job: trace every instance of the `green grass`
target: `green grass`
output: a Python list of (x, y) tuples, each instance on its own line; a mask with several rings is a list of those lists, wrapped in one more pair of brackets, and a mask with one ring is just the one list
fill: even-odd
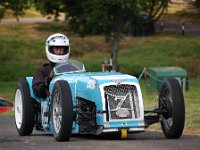
[(7, 98), (13, 101), (14, 99), (14, 95), (18, 80), (17, 82), (17, 80), (15, 81), (4, 81), (6, 82), (1, 81), (0, 84), (1, 85), (0, 88), (0, 96), (6, 97)]
[[(199, 38), (185, 37), (181, 36), (167, 35), (162, 36), (158, 35), (160, 36), (152, 36), (144, 38), (145, 37), (139, 38), (137, 38), (138, 42), (134, 46), (130, 47), (127, 49), (121, 49), (120, 51), (119, 64), (122, 71), (131, 74), (137, 74), (142, 71), (143, 67), (160, 66), (179, 66), (184, 68), (188, 70), (188, 71), (191, 76), (195, 76), (197, 75), (195, 71), (197, 69), (191, 61), (195, 58), (199, 58), (200, 56), (200, 52), (198, 48), (200, 45)], [(133, 72), (130, 72), (130, 68), (131, 70)]]
[(200, 107), (199, 98), (200, 80), (192, 79), (190, 81), (190, 87), (189, 92), (186, 92), (185, 95), (186, 114), (186, 130), (191, 129), (193, 130), (193, 133), (200, 133), (199, 128), (200, 130), (200, 121), (199, 117)]
[[(69, 30), (66, 24), (59, 22), (61, 23), (46, 23), (7, 25), (0, 25), (0, 96), (13, 100), (14, 100), (14, 94), (17, 82), (27, 76), (32, 76), (35, 70), (44, 63), (47, 62), (45, 54), (44, 45), (46, 38), (53, 33), (58, 32), (68, 35), (71, 41), (71, 58), (77, 59), (85, 63), (87, 71), (101, 71), (101, 63), (104, 61), (109, 60), (111, 46), (105, 42), (104, 37), (100, 36), (88, 36), (83, 39)], [(160, 35), (136, 38), (132, 37), (124, 37), (121, 42), (121, 48), (119, 52), (119, 68), (121, 72), (130, 74), (138, 77), (142, 71), (144, 67), (167, 66), (180, 66), (187, 70), (189, 75), (192, 79), (190, 83), (190, 90), (185, 93), (186, 113), (186, 122), (185, 133), (200, 133), (200, 105), (199, 101), (200, 93), (199, 95), (200, 83), (200, 49), (199, 51), (200, 43), (200, 37), (191, 37), (175, 35)], [(146, 85), (148, 85), (148, 80), (141, 79), (141, 84), (144, 101), (145, 106), (155, 106), (157, 102), (157, 96), (155, 90)]]

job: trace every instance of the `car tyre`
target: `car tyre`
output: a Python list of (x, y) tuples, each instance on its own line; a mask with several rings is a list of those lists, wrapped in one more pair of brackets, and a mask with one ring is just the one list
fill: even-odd
[(162, 112), (161, 119), (161, 124), (162, 130), (166, 138), (170, 139), (174, 139), (179, 138), (182, 134), (184, 128), (185, 118), (185, 108), (184, 99), (183, 95), (182, 90), (178, 81), (179, 80), (177, 80), (173, 78), (166, 78), (168, 79), (164, 79), (161, 85), (160, 93), (159, 94), (159, 107)]
[(71, 135), (73, 119), (73, 108), (72, 97), (70, 87), (67, 81), (62, 80), (58, 80), (54, 85), (52, 97), (52, 107), (51, 105), (52, 111), (52, 120), (55, 140), (60, 142), (65, 141), (69, 141)]
[(34, 102), (30, 95), (30, 92), (28, 83), (26, 79), (25, 79), (21, 81), (20, 81), (17, 86), (15, 94), (15, 122), (17, 130), (19, 134), (19, 135), (23, 136), (27, 135), (31, 135), (32, 131), (33, 131), (34, 123)]

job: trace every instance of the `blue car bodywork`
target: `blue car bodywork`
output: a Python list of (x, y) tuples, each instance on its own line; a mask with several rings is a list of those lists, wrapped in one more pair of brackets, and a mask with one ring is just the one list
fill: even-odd
[[(143, 101), (140, 87), (138, 81), (136, 77), (121, 73), (117, 72), (87, 72), (86, 73), (84, 69), (78, 72), (74, 71), (69, 71), (56, 74), (50, 84), (49, 88), (50, 96), (45, 99), (41, 99), (35, 96), (32, 90), (32, 77), (28, 77), (26, 78), (28, 82), (30, 90), (31, 97), (40, 103), (41, 103), (41, 117), (42, 127), (44, 131), (49, 132), (53, 132), (52, 120), (48, 121), (48, 117), (43, 114), (47, 111), (51, 113), (49, 108), (51, 103), (51, 97), (55, 82), (59, 80), (64, 80), (69, 83), (72, 96), (73, 106), (74, 113), (76, 109), (78, 102), (80, 99), (88, 102), (94, 104), (96, 112), (95, 113), (95, 130), (93, 129), (81, 130), (81, 123), (77, 123), (75, 118), (73, 121), (72, 132), (73, 134), (86, 133), (99, 134), (111, 132), (118, 132), (122, 129), (127, 129), (127, 132), (139, 132), (144, 131), (145, 126), (144, 121), (144, 112)], [(71, 59), (72, 63), (76, 63), (77, 62)], [(76, 119), (79, 114), (75, 113)], [(87, 125), (83, 125), (86, 126), (87, 129)]]
[(71, 134), (93, 134), (97, 135), (110, 133), (111, 134), (118, 132), (121, 133), (121, 138), (127, 138), (128, 133), (142, 132), (147, 127), (155, 123), (160, 122), (164, 135), (170, 139), (179, 138), (182, 134), (184, 128), (185, 118), (185, 109), (184, 98), (181, 87), (177, 79), (171, 78), (167, 78), (162, 81), (158, 97), (158, 106), (151, 110), (144, 110), (143, 100), (140, 86), (136, 77), (122, 73), (110, 71), (108, 72), (86, 72), (83, 64), (74, 60), (68, 60), (67, 62), (56, 66), (54, 68), (50, 75), (52, 79), (47, 90), (48, 97), (44, 99), (35, 96), (32, 89), (32, 77), (28, 77), (18, 83), (15, 95), (15, 122), (18, 133), (22, 136), (27, 135), (31, 135), (34, 127), (38, 130), (54, 134), (56, 141), (69, 141)]

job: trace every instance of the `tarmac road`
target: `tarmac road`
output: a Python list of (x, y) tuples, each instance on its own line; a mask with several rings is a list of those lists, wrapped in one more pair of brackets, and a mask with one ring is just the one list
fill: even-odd
[[(160, 29), (160, 21), (157, 21), (155, 24), (155, 29), (159, 32), (161, 33), (167, 33), (179, 35), (183, 35), (182, 32), (183, 34), (182, 30), (183, 32), (183, 27), (181, 22), (176, 22), (168, 21), (164, 22), (164, 24), (163, 31), (161, 32)], [(195, 37), (193, 36), (197, 37), (200, 36), (200, 25), (198, 24), (188, 24), (187, 21), (184, 25), (184, 35), (187, 36), (192, 36)]]
[[(39, 23), (48, 22), (52, 22), (53, 20), (54, 19), (40, 18), (20, 18), (18, 23), (16, 19), (2, 19), (0, 23), (0, 25), (3, 24), (28, 24), (31, 23), (29, 24), (34, 23)], [(64, 18), (63, 17), (59, 17), (59, 19), (60, 21), (64, 21)]]
[(34, 130), (31, 136), (19, 136), (15, 127), (14, 120), (14, 116), (0, 116), (0, 150), (36, 150), (34, 149), (41, 150), (68, 150), (93, 150), (91, 149), (98, 150), (155, 150), (170, 150), (174, 149), (179, 150), (199, 150), (200, 144), (200, 136), (184, 135), (179, 139), (175, 139), (171, 140), (167, 139), (163, 136), (162, 132), (154, 132), (146, 131), (142, 133), (132, 134), (128, 136), (128, 139), (122, 140), (115, 136), (100, 136), (84, 135), (80, 135), (72, 136), (69, 142), (55, 142), (53, 135), (49, 134), (45, 134), (44, 132), (39, 132)]

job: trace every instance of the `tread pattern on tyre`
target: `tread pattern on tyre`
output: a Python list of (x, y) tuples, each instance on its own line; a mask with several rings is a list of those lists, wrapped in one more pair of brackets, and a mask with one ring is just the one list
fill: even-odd
[(185, 108), (184, 99), (183, 95), (182, 90), (178, 81), (179, 80), (177, 80), (173, 78), (167, 78), (166, 80), (165, 78), (161, 85), (160, 95), (161, 97), (163, 93), (166, 88), (169, 90), (172, 98), (172, 106), (173, 104), (172, 111), (172, 116), (173, 123), (171, 128), (169, 129), (166, 128), (163, 121), (161, 121), (161, 123), (162, 129), (164, 133), (167, 138), (172, 139), (179, 138), (182, 134), (184, 128), (185, 118)]
[(22, 102), (23, 112), (22, 123), (21, 128), (17, 128), (19, 135), (23, 136), (30, 135), (31, 135), (32, 131), (33, 131), (34, 123), (34, 102), (30, 95), (30, 92), (28, 83), (26, 79), (23, 80), (19, 82), (16, 91), (18, 88), (21, 92), (22, 96)]
[[(54, 131), (54, 136), (57, 142), (58, 141), (60, 142), (65, 141), (69, 141), (71, 135), (73, 119), (73, 108), (72, 97), (70, 87), (67, 81), (63, 80), (60, 80), (55, 83), (52, 98), (52, 106), (53, 104), (53, 100), (54, 92), (57, 88), (59, 90), (61, 95), (62, 101), (62, 120), (60, 132), (57, 135)], [(52, 120), (53, 123), (53, 118)], [(53, 115), (51, 116), (53, 117)], [(53, 106), (52, 107), (53, 109)]]

